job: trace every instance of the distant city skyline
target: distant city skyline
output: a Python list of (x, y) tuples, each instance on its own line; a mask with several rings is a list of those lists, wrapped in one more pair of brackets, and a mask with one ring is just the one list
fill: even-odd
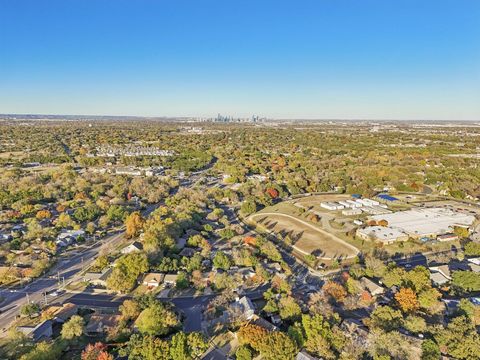
[(260, 117), (279, 119), (400, 120), (480, 120), (480, 2), (473, 0), (435, 0), (393, 2), (381, 0), (348, 0), (252, 1), (233, 2), (216, 0), (196, 1), (106, 1), (19, 0), (0, 4), (2, 19), (0, 25), (0, 113), (35, 114), (68, 114), (169, 117), (216, 117), (218, 113), (228, 116), (250, 118), (254, 114)]

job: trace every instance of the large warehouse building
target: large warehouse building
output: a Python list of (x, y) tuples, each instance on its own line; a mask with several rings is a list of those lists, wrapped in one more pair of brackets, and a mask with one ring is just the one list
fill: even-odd
[(378, 221), (383, 220), (387, 221), (389, 227), (396, 229), (406, 234), (410, 237), (415, 238), (429, 237), (434, 238), (440, 235), (452, 232), (455, 227), (470, 227), (476, 219), (473, 215), (457, 212), (443, 208), (423, 208), (421, 209), (415, 209), (388, 214), (372, 216), (372, 219)]

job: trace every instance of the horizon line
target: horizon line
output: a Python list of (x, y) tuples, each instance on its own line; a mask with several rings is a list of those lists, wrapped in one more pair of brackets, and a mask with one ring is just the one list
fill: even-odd
[[(64, 114), (42, 113), (0, 113), (0, 117), (19, 117), (23, 116), (28, 117), (59, 117), (98, 118), (102, 117), (109, 118), (124, 118), (147, 119), (201, 119), (215, 119), (216, 116), (186, 115), (176, 115), (172, 116), (166, 115), (122, 115), (100, 114)], [(385, 122), (389, 121), (396, 122), (423, 121), (428, 122), (432, 122), (436, 121), (441, 122), (480, 122), (480, 119), (444, 119), (420, 118), (412, 119), (390, 118), (333, 118), (311, 117), (273, 117), (261, 116), (262, 121), (333, 121), (337, 122), (342, 121), (356, 121), (360, 122), (365, 121), (378, 121)], [(232, 115), (225, 115), (234, 119), (246, 119), (251, 118), (252, 115), (248, 116)]]

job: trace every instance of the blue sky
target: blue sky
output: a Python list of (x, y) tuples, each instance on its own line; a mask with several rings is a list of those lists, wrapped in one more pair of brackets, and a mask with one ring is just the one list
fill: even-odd
[(480, 1), (476, 0), (236, 0), (129, 0), (0, 0), (0, 113), (91, 114), (172, 116), (213, 116), (219, 113), (243, 116), (254, 114), (279, 118), (426, 119), (480, 119)]

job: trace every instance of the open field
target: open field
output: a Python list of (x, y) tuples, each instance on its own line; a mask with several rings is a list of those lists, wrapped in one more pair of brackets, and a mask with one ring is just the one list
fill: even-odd
[(358, 253), (358, 249), (338, 237), (323, 230), (314, 225), (290, 215), (278, 213), (258, 213), (251, 216), (249, 219), (270, 231), (283, 237), (288, 235), (294, 242), (293, 248), (303, 254), (313, 254), (322, 260), (343, 259), (347, 259), (355, 257)]
[(21, 151), (14, 151), (10, 152), (0, 152), (0, 159), (7, 159), (11, 160), (14, 159), (21, 158), (25, 157), (25, 153)]

